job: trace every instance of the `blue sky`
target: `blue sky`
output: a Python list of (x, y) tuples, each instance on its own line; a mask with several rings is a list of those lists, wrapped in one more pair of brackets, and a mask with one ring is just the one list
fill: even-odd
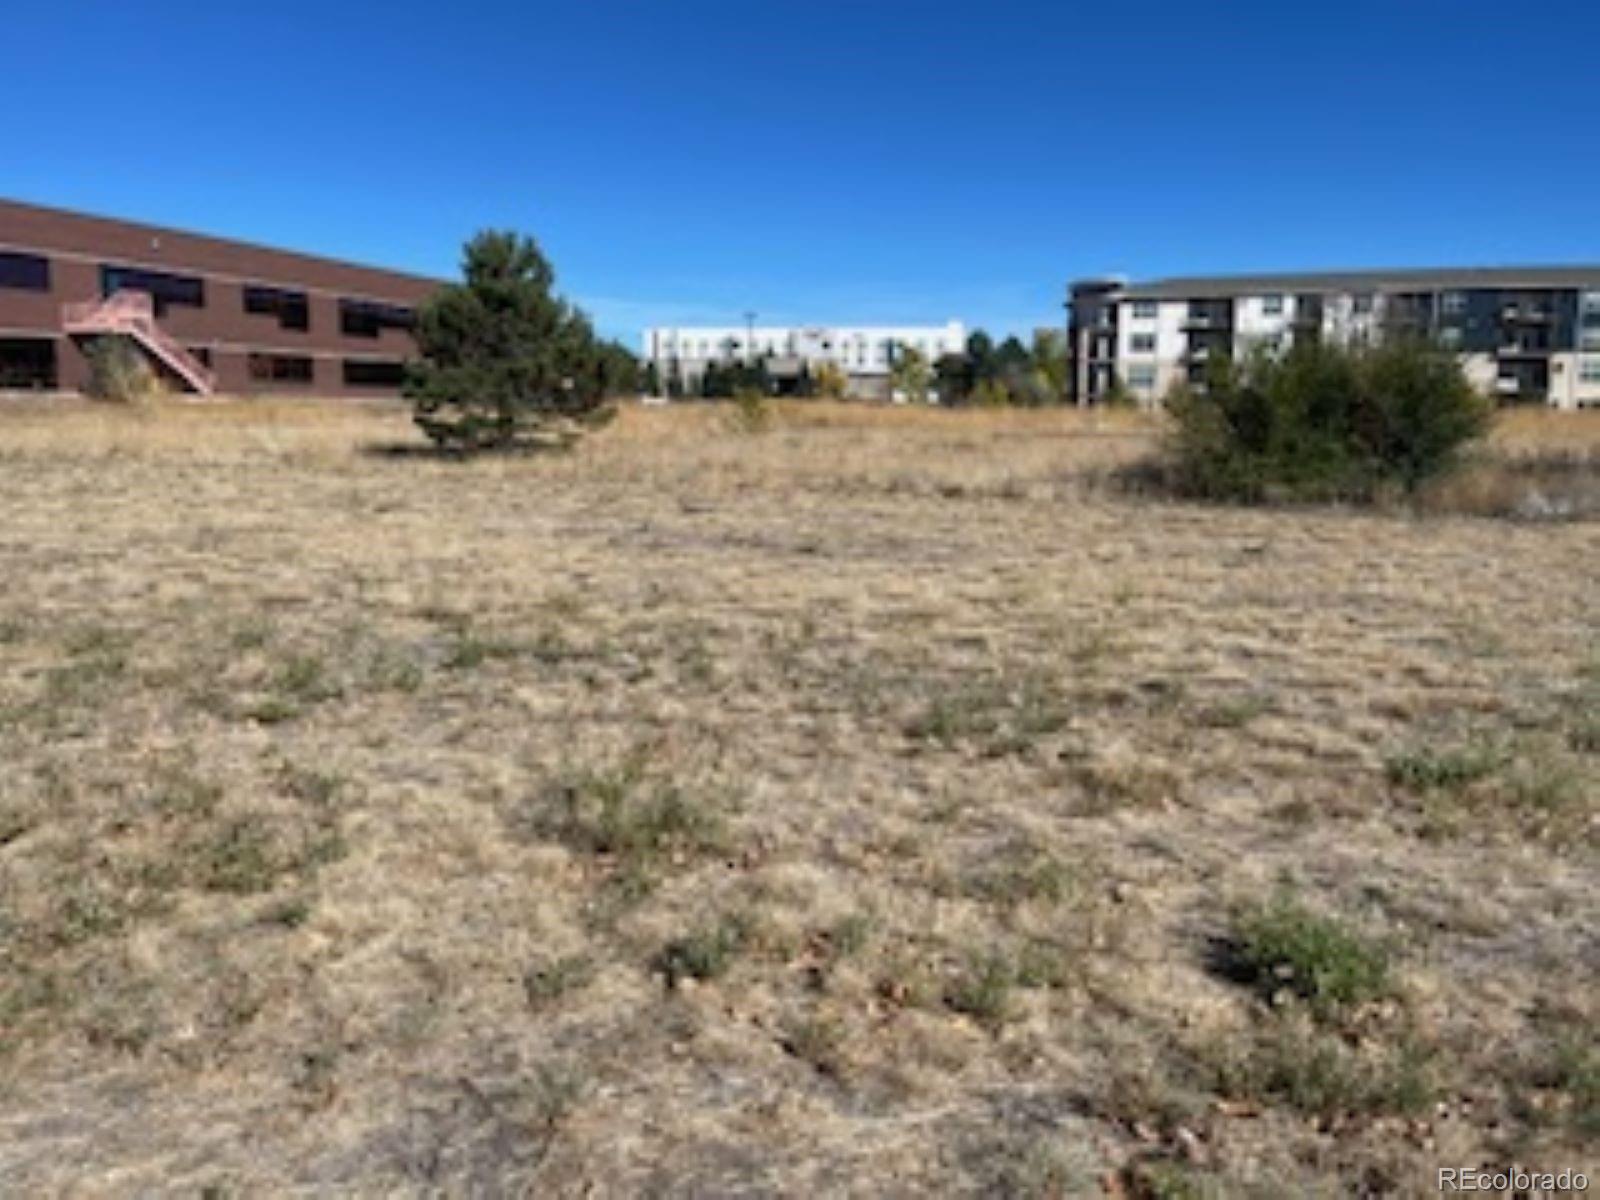
[(1383, 3), (908, 3), (901, 0), (590, 3), (217, 3), (8, 0), (4, 15), (7, 100), (0, 108), (0, 194), (440, 274), (454, 274), (461, 240), (480, 227), (511, 227), (536, 235), (556, 265), (562, 288), (630, 344), (645, 323), (741, 321), (747, 308), (766, 321), (963, 321), (1007, 332), (1059, 321), (1066, 280), (1113, 269), (1137, 276), (1295, 267), (1600, 260), (1600, 4), (1393, 0)]

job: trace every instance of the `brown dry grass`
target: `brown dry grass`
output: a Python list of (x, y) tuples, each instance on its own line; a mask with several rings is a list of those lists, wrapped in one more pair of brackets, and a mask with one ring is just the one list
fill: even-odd
[[(0, 414), (0, 1177), (13, 1192), (712, 1194), (1037, 1194), (1266, 1195), (1422, 1192), (1439, 1164), (1596, 1165), (1596, 826), (1600, 724), (1600, 525), (1195, 508), (1118, 498), (1098, 480), (1147, 450), (1152, 430), (1133, 417), (793, 408), (757, 438), (728, 432), (722, 410), (635, 411), (571, 456), (447, 462), (375, 452), (410, 435), (394, 411), (276, 404), (125, 412), (17, 407)], [(1288, 892), (1311, 959), (1294, 974), (1249, 977), (1259, 906)], [(1499, 435), (1521, 444), (1596, 438), (1600, 422), (1518, 420)], [(1360, 987), (1336, 1005), (1293, 999), (1315, 971), (1356, 964)]]

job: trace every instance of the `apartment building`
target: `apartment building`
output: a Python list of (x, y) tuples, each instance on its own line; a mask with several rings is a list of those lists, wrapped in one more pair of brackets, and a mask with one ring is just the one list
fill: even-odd
[(779, 384), (796, 379), (804, 369), (813, 373), (824, 364), (833, 364), (845, 373), (851, 395), (886, 396), (890, 370), (900, 349), (910, 347), (931, 361), (965, 350), (966, 332), (962, 322), (951, 321), (941, 326), (812, 326), (671, 327), (647, 329), (643, 336), (643, 358), (654, 366), (662, 383), (675, 376), (692, 394), (709, 365), (762, 361)]
[(1402, 334), (1429, 338), (1458, 352), (1473, 383), (1506, 403), (1542, 403), (1566, 409), (1600, 405), (1600, 267), (1565, 267), (1424, 269), (1184, 278), (1135, 283), (1116, 277), (1082, 280), (1070, 285), (1068, 336), (1072, 360), (1070, 396), (1080, 404), (1096, 403), (1120, 387), (1144, 404), (1155, 403), (1178, 382), (1202, 383), (1210, 362), (1220, 355), (1240, 355), (1259, 345), (1282, 347), (1305, 337), (1350, 341)]
[(81, 390), (91, 373), (85, 350), (99, 338), (126, 338), (174, 390), (203, 394), (295, 393), (342, 396), (395, 396), (399, 392), (404, 360), (415, 352), (410, 332), (417, 305), (441, 284), (433, 279), (175, 230), (0, 200), (0, 390)]

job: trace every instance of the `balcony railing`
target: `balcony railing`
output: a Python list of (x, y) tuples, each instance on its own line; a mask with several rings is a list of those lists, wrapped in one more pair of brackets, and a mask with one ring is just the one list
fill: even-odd
[(1509, 323), (1538, 324), (1546, 324), (1554, 321), (1554, 313), (1546, 307), (1536, 305), (1512, 304), (1503, 307), (1501, 311), (1501, 321)]

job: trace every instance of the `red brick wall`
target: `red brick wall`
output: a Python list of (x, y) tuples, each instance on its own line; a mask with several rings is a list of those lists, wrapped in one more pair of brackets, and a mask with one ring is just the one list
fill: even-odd
[[(415, 349), (404, 330), (384, 329), (378, 338), (351, 336), (341, 331), (338, 302), (343, 297), (416, 307), (441, 281), (194, 234), (0, 200), (0, 250), (40, 254), (51, 260), (51, 291), (40, 293), (0, 287), (0, 336), (45, 336), (58, 338), (59, 385), (68, 389), (81, 387), (87, 380), (87, 363), (62, 333), (61, 305), (100, 296), (100, 264), (131, 266), (203, 278), (205, 307), (170, 306), (160, 321), (164, 329), (187, 346), (209, 349), (219, 391), (230, 394), (277, 393), (383, 396), (386, 389), (344, 386), (341, 364), (345, 358), (406, 359)], [(242, 297), (245, 284), (264, 284), (309, 294), (310, 330), (282, 330), (275, 316), (245, 313)], [(249, 379), (247, 364), (250, 352), (310, 356), (314, 365), (314, 383), (271, 383)]]

